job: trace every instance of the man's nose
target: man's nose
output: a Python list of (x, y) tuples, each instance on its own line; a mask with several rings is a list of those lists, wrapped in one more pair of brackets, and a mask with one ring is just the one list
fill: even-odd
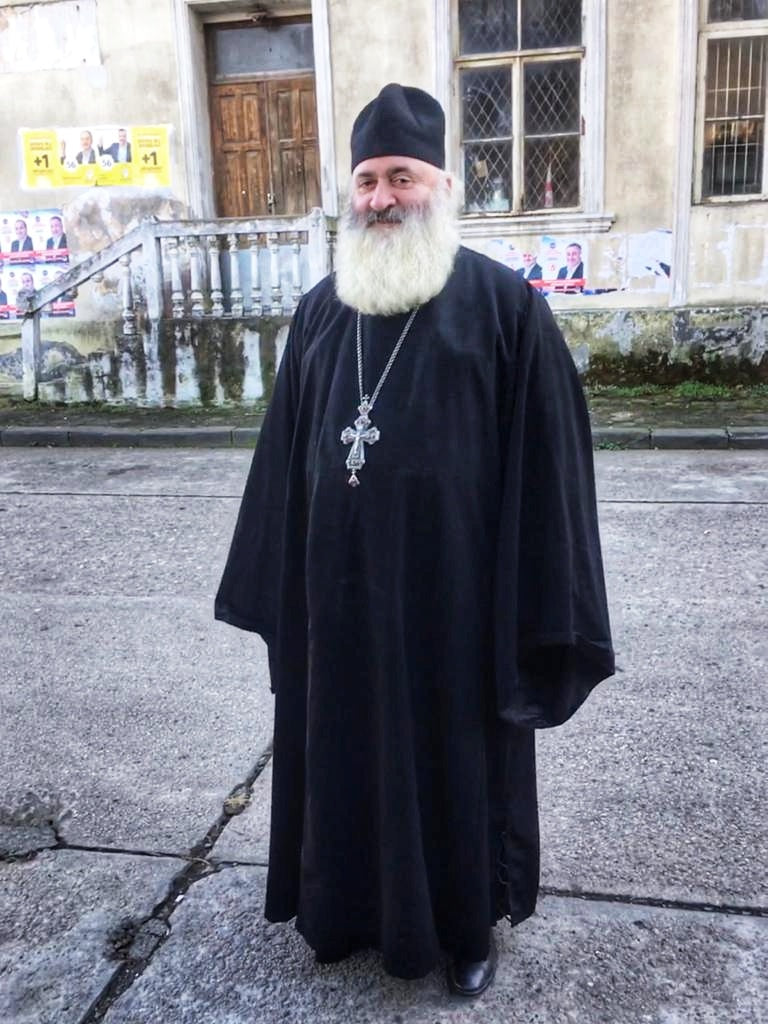
[(396, 200), (391, 186), (388, 181), (378, 181), (376, 186), (370, 198), (370, 208), (375, 211), (380, 211), (388, 208), (395, 204)]

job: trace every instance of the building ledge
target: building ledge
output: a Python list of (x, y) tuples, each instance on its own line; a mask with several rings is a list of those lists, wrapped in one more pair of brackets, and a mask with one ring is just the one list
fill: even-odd
[(565, 211), (552, 213), (537, 213), (517, 215), (482, 214), (472, 214), (460, 217), (460, 235), (464, 238), (535, 235), (548, 234), (556, 235), (563, 234), (580, 235), (601, 233), (609, 231), (615, 221), (615, 215), (611, 213), (587, 213), (576, 211)]

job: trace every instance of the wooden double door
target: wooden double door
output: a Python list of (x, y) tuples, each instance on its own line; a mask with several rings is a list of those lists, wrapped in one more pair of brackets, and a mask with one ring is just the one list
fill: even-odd
[(217, 215), (221, 217), (240, 217), (282, 215), (301, 215), (321, 202), (314, 76), (309, 74), (283, 78), (266, 78), (209, 85)]

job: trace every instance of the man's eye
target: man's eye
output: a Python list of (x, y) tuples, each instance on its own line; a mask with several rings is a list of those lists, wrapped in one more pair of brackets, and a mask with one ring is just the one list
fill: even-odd
[(393, 183), (399, 187), (405, 187), (411, 183), (411, 179), (406, 176), (400, 176), (393, 179)]

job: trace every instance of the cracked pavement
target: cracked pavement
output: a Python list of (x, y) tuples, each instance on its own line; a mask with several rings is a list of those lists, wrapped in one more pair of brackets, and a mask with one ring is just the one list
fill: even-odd
[(3, 551), (0, 710), (0, 1018), (3, 1024), (243, 1024), (256, 1021), (559, 1024), (747, 1024), (768, 1019), (768, 826), (766, 815), (768, 616), (768, 460), (763, 451), (597, 452), (596, 460), (606, 567), (620, 672), (564, 728), (540, 734), (538, 745), (542, 841), (542, 895), (536, 916), (513, 931), (499, 927), (500, 964), (496, 984), (474, 1003), (449, 998), (439, 971), (418, 983), (388, 979), (373, 952), (321, 968), (290, 925), (270, 925), (261, 917), (268, 850), (271, 708), (265, 651), (259, 639), (212, 621), (212, 604), (250, 458), (248, 451), (4, 449), (0, 455), (0, 533)]

